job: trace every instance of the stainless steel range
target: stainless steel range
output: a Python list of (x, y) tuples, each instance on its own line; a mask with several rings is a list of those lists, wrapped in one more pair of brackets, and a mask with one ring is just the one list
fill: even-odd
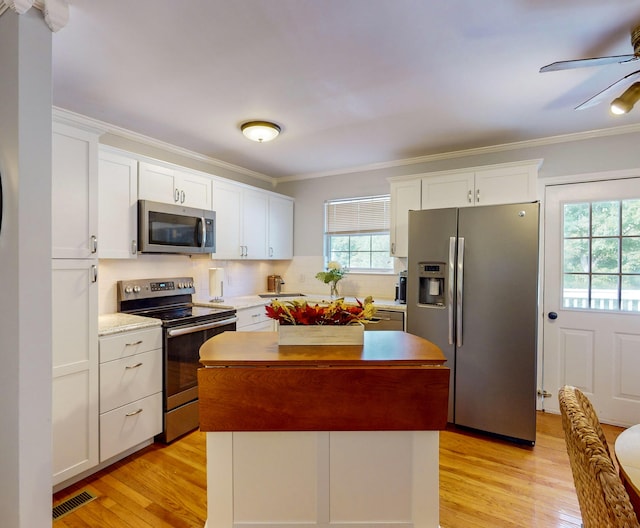
[(162, 434), (155, 439), (167, 443), (199, 426), (197, 370), (200, 366), (199, 357), (199, 348), (206, 340), (222, 332), (235, 330), (237, 318), (234, 309), (197, 306), (191, 301), (195, 290), (191, 276), (162, 279), (142, 279), (117, 281), (117, 311), (160, 319), (162, 321), (163, 345), (164, 426)]

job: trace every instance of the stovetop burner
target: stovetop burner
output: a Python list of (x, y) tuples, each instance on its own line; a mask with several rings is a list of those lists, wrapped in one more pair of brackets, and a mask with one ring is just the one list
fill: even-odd
[(223, 317), (231, 314), (235, 311), (230, 308), (214, 308), (191, 305), (186, 305), (182, 306), (176, 306), (168, 308), (148, 309), (130, 312), (142, 316), (156, 318), (162, 320), (164, 324), (173, 324), (189, 322), (197, 322), (201, 320), (207, 320), (216, 319), (216, 316)]

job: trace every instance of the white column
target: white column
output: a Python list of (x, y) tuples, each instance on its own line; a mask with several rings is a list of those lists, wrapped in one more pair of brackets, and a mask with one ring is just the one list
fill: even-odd
[(51, 32), (39, 11), (31, 10), (21, 15), (9, 8), (0, 17), (0, 170), (3, 193), (3, 216), (0, 234), (0, 362), (0, 468), (2, 525), (17, 528), (51, 526), (51, 273), (50, 264), (51, 242), (50, 224), (51, 212)]

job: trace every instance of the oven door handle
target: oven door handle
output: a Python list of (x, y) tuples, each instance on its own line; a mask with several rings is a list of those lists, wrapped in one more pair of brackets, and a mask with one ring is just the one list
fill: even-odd
[(234, 317), (209, 323), (202, 324), (191, 326), (185, 327), (181, 327), (167, 330), (167, 337), (174, 337), (200, 331), (219, 327), (236, 323), (238, 319), (235, 315)]

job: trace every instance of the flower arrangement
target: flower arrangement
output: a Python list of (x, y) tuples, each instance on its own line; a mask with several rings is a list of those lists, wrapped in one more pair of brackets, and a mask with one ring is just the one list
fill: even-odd
[(342, 298), (325, 305), (311, 305), (304, 301), (281, 301), (275, 300), (266, 306), (266, 316), (276, 320), (282, 325), (346, 325), (370, 322), (376, 310), (373, 304), (373, 298), (369, 296), (362, 302), (356, 299), (356, 305), (346, 305)]
[(326, 271), (318, 272), (315, 277), (325, 283), (331, 285), (331, 296), (334, 298), (338, 296), (337, 286), (337, 282), (342, 279), (347, 272), (347, 270), (341, 266), (340, 262), (334, 261), (328, 262)]

